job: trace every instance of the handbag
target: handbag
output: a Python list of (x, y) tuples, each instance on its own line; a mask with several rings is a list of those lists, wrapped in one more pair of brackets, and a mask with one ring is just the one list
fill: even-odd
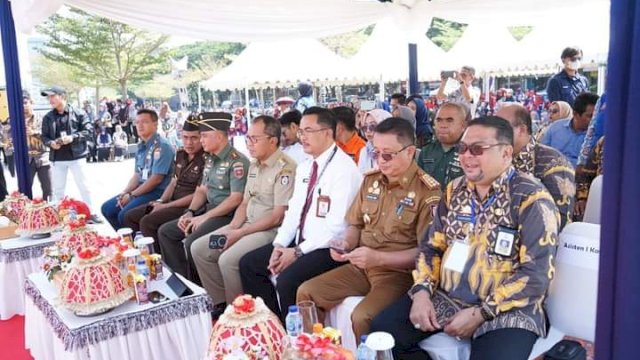
[(572, 340), (568, 340), (564, 339), (557, 343), (549, 350), (545, 353), (543, 359), (546, 360), (587, 360), (587, 352), (585, 348), (578, 342)]

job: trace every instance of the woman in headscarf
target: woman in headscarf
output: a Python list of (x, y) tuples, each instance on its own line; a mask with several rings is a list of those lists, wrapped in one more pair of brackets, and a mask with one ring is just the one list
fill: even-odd
[(377, 164), (373, 157), (373, 153), (374, 149), (372, 139), (373, 141), (374, 131), (377, 124), (386, 119), (392, 117), (390, 113), (384, 110), (379, 109), (375, 109), (365, 113), (362, 129), (367, 139), (366, 146), (360, 150), (358, 167), (361, 172), (364, 173), (369, 170), (377, 168)]
[(112, 139), (110, 135), (104, 126), (101, 126), (99, 135), (97, 137), (97, 144), (98, 150), (97, 157), (98, 162), (100, 162), (108, 160), (110, 156), (111, 147), (112, 143)]
[(430, 141), (433, 133), (431, 125), (429, 119), (429, 114), (424, 102), (424, 99), (419, 95), (412, 95), (407, 98), (407, 106), (413, 110), (415, 115), (416, 121), (416, 140), (418, 148), (420, 148)]
[(401, 118), (406, 120), (410, 122), (414, 128), (415, 130), (416, 126), (416, 117), (413, 111), (409, 107), (402, 105), (398, 105), (393, 111), (392, 113), (393, 117)]
[(128, 144), (128, 138), (126, 133), (122, 129), (121, 125), (115, 125), (115, 131), (113, 135), (114, 148), (115, 156), (115, 161), (122, 161), (124, 158), (125, 152), (127, 148)]
[(299, 97), (295, 103), (293, 107), (300, 111), (302, 114), (308, 108), (316, 105), (315, 101), (313, 98), (313, 84), (306, 82), (301, 82), (298, 86)]
[(555, 101), (550, 104), (548, 112), (549, 114), (549, 122), (540, 128), (537, 133), (535, 137), (538, 142), (542, 139), (550, 124), (558, 120), (571, 119), (573, 118), (573, 111), (570, 104), (566, 102), (562, 101)]

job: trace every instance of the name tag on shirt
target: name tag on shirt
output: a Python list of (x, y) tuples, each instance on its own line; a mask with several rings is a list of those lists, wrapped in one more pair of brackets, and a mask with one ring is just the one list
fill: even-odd
[(494, 249), (494, 253), (504, 256), (511, 256), (512, 254), (513, 247), (515, 240), (515, 230), (502, 227), (500, 227), (498, 231), (496, 242)]
[(146, 169), (146, 168), (142, 170), (142, 181), (146, 181), (148, 179), (149, 173), (149, 169)]
[(470, 245), (462, 241), (457, 240), (452, 242), (452, 246), (449, 252), (446, 260), (444, 266), (446, 269), (460, 273), (462, 273), (467, 262), (470, 249)]
[(317, 212), (316, 216), (321, 218), (325, 218), (330, 210), (330, 206), (331, 202), (330, 198), (328, 196), (320, 195), (317, 200)]

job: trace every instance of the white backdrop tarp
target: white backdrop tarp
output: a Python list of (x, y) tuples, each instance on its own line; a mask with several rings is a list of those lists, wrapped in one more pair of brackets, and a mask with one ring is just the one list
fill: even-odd
[(538, 24), (548, 22), (550, 13), (562, 15), (565, 22), (575, 19), (571, 14), (576, 9), (592, 3), (610, 3), (606, 0), (441, 0), (436, 1), (420, 0), (396, 0), (392, 3), (381, 3), (376, 0), (216, 0), (64, 0), (11, 0), (17, 28), (26, 33), (65, 5), (76, 7), (92, 13), (146, 29), (173, 35), (187, 36), (192, 38), (244, 42), (264, 40), (279, 40), (285, 38), (314, 38), (341, 33), (358, 29), (390, 16), (406, 29), (420, 28), (426, 19), (435, 16), (464, 23), (487, 23), (509, 25)]

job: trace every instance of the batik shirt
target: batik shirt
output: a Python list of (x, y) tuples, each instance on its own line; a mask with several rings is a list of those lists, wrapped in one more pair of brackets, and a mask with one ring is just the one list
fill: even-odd
[[(450, 183), (433, 216), (433, 223), (421, 245), (414, 276), (416, 286), (425, 286), (432, 294), (432, 301), (439, 319), (449, 317), (462, 308), (481, 305), (494, 319), (485, 322), (474, 332), (474, 338), (501, 328), (521, 328), (545, 337), (546, 325), (544, 303), (549, 285), (555, 271), (553, 266), (558, 236), (559, 215), (551, 195), (538, 181), (509, 167), (492, 185), (484, 201), (477, 198), (474, 184), (461, 177)], [(445, 266), (456, 241), (465, 242), (469, 247), (461, 273)], [(503, 242), (505, 233), (512, 234), (511, 243), (506, 250)]]
[(604, 146), (604, 136), (597, 143), (591, 152), (583, 168), (578, 171), (576, 175), (576, 184), (577, 188), (576, 195), (576, 200), (587, 200), (591, 183), (596, 176), (603, 174)]
[(532, 136), (529, 142), (518, 154), (514, 156), (513, 164), (517, 170), (532, 175), (542, 182), (553, 198), (556, 205), (560, 213), (561, 220), (560, 231), (567, 223), (571, 222), (574, 205), (574, 198), (576, 190), (574, 169), (563, 155), (558, 151), (553, 148), (538, 143)]

